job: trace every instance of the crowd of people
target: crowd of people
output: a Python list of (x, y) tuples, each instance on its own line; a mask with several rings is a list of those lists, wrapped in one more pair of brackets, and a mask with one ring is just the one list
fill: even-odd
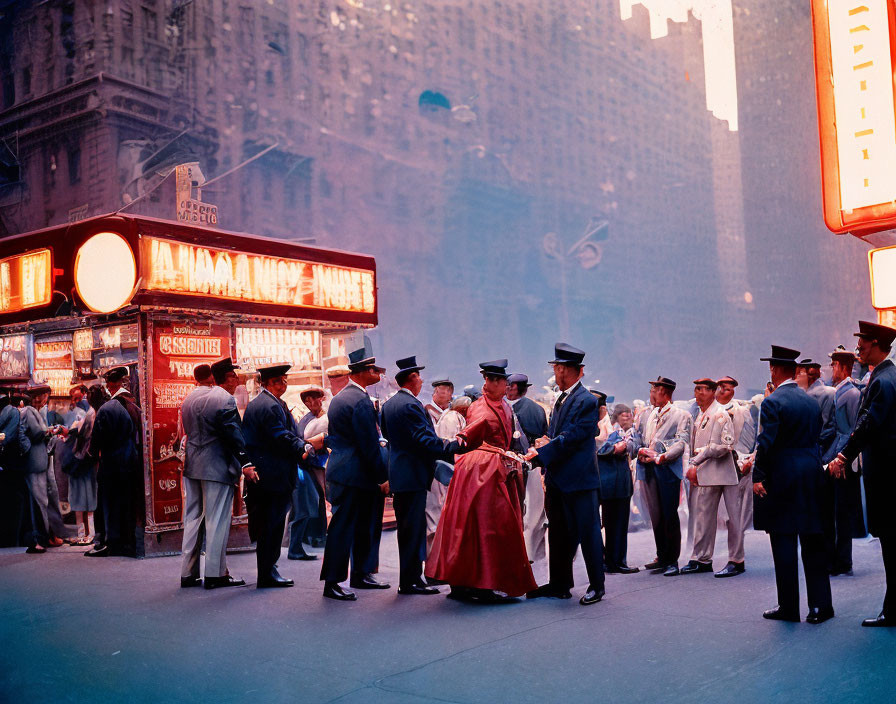
[[(609, 406), (606, 393), (584, 387), (585, 352), (562, 342), (555, 346), (549, 395), (532, 399), (527, 375), (509, 373), (506, 358), (480, 363), (483, 385), (456, 396), (450, 379), (434, 379), (430, 403), (421, 402), (424, 366), (413, 356), (396, 361), (395, 392), (381, 403), (368, 394), (386, 372), (364, 349), (351, 353), (348, 365), (329, 370), (330, 391), (311, 385), (300, 392), (307, 414), (297, 419), (286, 403), (288, 363), (258, 368), (260, 390), (240, 417), (234, 394), (241, 381), (230, 357), (195, 368), (196, 387), (181, 405), (185, 502), (181, 586), (211, 589), (246, 584), (227, 570), (226, 555), (235, 490), (243, 485), (251, 538), (256, 545), (257, 588), (292, 587), (277, 569), (285, 535), (289, 560), (317, 559), (305, 546), (324, 548), (320, 577), (325, 598), (356, 601), (355, 590), (391, 588), (377, 576), (385, 499), (392, 495), (399, 553), (399, 595), (434, 595), (446, 584), (452, 599), (482, 603), (572, 597), (574, 560), (581, 553), (588, 582), (578, 601), (587, 606), (603, 600), (606, 574), (633, 574), (642, 568), (628, 564), (627, 538), (630, 527), (649, 520), (657, 553), (643, 568), (668, 577), (714, 572), (715, 578), (732, 578), (745, 573), (744, 533), (752, 528), (769, 532), (779, 604), (762, 615), (772, 620), (799, 621), (798, 544), (806, 578), (809, 623), (819, 624), (834, 616), (829, 577), (852, 574), (852, 541), (869, 533), (879, 538), (888, 584), (896, 566), (894, 524), (886, 507), (896, 492), (891, 456), (896, 425), (896, 370), (889, 358), (896, 329), (861, 321), (855, 353), (840, 346), (830, 354), (831, 385), (821, 380), (821, 364), (785, 347), (771, 346), (767, 392), (746, 401), (735, 400), (738, 382), (733, 376), (693, 379), (693, 399), (673, 400), (679, 384), (664, 375), (649, 382), (649, 401)], [(0, 477), (20, 476), (29, 496), (21, 517), (31, 553), (59, 544), (63, 529), (52, 462), (60, 462), (69, 478), (69, 496), (85, 544), (97, 535), (91, 556), (133, 554), (142, 432), (141, 413), (122, 382), (128, 370), (119, 367), (106, 374), (106, 387), (72, 388), (72, 405), (64, 418), (46, 410), (47, 388), (34, 384), (24, 400), (12, 398), (0, 412)], [(719, 571), (712, 568), (718, 525), (727, 528), (727, 562)], [(866, 626), (893, 626), (896, 622), (888, 594), (879, 615), (862, 622)], [(532, 566), (547, 561), (548, 580), (538, 586)], [(687, 515), (686, 563), (682, 564), (682, 507)], [(204, 543), (205, 572), (199, 568)]]

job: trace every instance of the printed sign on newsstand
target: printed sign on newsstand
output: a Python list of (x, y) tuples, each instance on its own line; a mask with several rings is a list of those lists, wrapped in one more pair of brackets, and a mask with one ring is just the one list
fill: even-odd
[(184, 399), (195, 387), (192, 370), (200, 364), (211, 363), (223, 356), (230, 354), (230, 328), (228, 324), (156, 321), (153, 328), (153, 359), (150, 395), (153, 423), (151, 431), (152, 516), (156, 524), (179, 523), (183, 518), (183, 498), (181, 478), (183, 455), (181, 444), (179, 414)]

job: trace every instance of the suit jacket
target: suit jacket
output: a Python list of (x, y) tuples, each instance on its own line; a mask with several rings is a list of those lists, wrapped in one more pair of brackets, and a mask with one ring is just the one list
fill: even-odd
[(821, 409), (817, 402), (794, 383), (788, 383), (780, 386), (762, 402), (755, 462), (753, 470), (754, 482), (763, 482), (767, 492), (767, 497), (754, 497), (754, 527), (758, 530), (786, 533), (815, 534), (822, 532), (821, 508), (825, 482), (818, 442), (822, 426)]
[(246, 483), (250, 491), (255, 488), (271, 493), (291, 493), (296, 484), (299, 462), (304, 452), (305, 442), (298, 432), (295, 420), (284, 402), (266, 390), (262, 390), (248, 405), (243, 418), (242, 431), (248, 456), (256, 468), (259, 476), (258, 484)]
[(734, 425), (731, 417), (718, 402), (714, 401), (706, 411), (698, 415), (693, 426), (691, 448), (691, 463), (696, 464), (698, 484), (702, 486), (721, 486), (738, 484), (739, 480), (732, 452), (735, 439)]
[(25, 464), (25, 472), (31, 474), (45, 472), (49, 468), (47, 425), (39, 411), (32, 406), (26, 406), (21, 412), (21, 421), (25, 426), (25, 432), (31, 443), (31, 447), (27, 455), (27, 460)]
[(22, 421), (22, 413), (14, 406), (8, 403), (0, 412), (0, 432), (6, 436), (0, 444), (0, 467), (7, 469), (20, 469), (24, 462), (23, 449), (19, 441), (20, 425)]
[(851, 379), (847, 379), (835, 389), (834, 402), (834, 409), (823, 429), (820, 440), (822, 452), (822, 462), (826, 464), (833, 460), (845, 447), (856, 424), (861, 403), (861, 393)]
[[(664, 463), (658, 467), (670, 471), (679, 479), (683, 478), (682, 456), (686, 447), (690, 442), (692, 420), (689, 412), (676, 407), (671, 402), (662, 408), (653, 408), (639, 430), (627, 440), (630, 457), (636, 457), (639, 449), (646, 447), (656, 450), (659, 443), (663, 446)], [(640, 462), (636, 462), (636, 478), (644, 481), (646, 466)], [(650, 436), (651, 427), (655, 428)]]
[(822, 412), (822, 428), (827, 424), (833, 412), (834, 406), (835, 388), (826, 385), (821, 379), (817, 379), (807, 390), (807, 393), (818, 402)]
[(326, 470), (327, 481), (369, 490), (377, 490), (378, 486), (388, 480), (388, 466), (379, 443), (379, 433), (377, 413), (372, 401), (364, 390), (350, 383), (331, 400), (327, 413), (329, 422), (327, 444), (331, 451)]
[(601, 500), (630, 498), (633, 494), (633, 486), (632, 475), (627, 454), (614, 454), (614, 445), (623, 439), (621, 433), (614, 430), (600, 446), (597, 451), (597, 461), (600, 485), (599, 492)]
[(194, 479), (211, 481), (228, 484), (237, 484), (243, 467), (250, 463), (242, 433), (239, 415), (234, 397), (221, 387), (197, 386), (184, 400), (181, 407), (183, 428), (187, 438), (183, 476)]
[(390, 490), (394, 492), (423, 491), (430, 489), (435, 471), (435, 462), (440, 459), (450, 463), (454, 463), (454, 455), (460, 451), (460, 444), (454, 440), (442, 440), (436, 433), (429, 415), (421, 402), (408, 392), (400, 391), (384, 402), (382, 409), (382, 434), (389, 442), (388, 474)]
[(538, 457), (545, 469), (546, 483), (563, 492), (569, 492), (598, 489), (600, 485), (596, 454), (596, 439), (599, 411), (596, 398), (579, 383), (559, 408), (554, 407), (547, 434), (552, 440), (538, 451)]
[(896, 366), (888, 358), (874, 369), (863, 395), (854, 430), (841, 453), (851, 462), (863, 451), (863, 469), (869, 530), (874, 535), (889, 534), (896, 530), (896, 513), (891, 505), (896, 495), (896, 410)]
[(529, 442), (530, 446), (534, 443), (534, 440), (547, 434), (548, 430), (548, 424), (545, 411), (538, 403), (525, 396), (521, 396), (512, 406), (513, 412), (517, 416), (522, 430)]
[(131, 417), (123, 404), (115, 399), (109, 399), (97, 411), (90, 442), (89, 455), (99, 459), (98, 475), (131, 473), (137, 470), (137, 450), (135, 440), (135, 430)]

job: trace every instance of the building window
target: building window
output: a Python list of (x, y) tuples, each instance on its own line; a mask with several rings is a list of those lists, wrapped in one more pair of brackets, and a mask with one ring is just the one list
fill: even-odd
[(73, 185), (81, 181), (81, 151), (80, 144), (68, 150), (68, 159), (69, 181), (70, 185)]
[(31, 68), (30, 66), (23, 69), (22, 76), (22, 89), (23, 95), (27, 95), (31, 93)]
[(145, 7), (142, 10), (145, 38), (155, 40), (158, 38), (158, 20), (157, 13)]
[(121, 12), (122, 34), (125, 41), (133, 41), (133, 14), (132, 10), (122, 8)]

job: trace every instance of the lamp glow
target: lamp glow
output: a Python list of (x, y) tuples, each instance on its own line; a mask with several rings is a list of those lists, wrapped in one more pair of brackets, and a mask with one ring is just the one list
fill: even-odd
[(896, 308), (896, 247), (889, 247), (869, 251), (869, 261), (872, 297), (872, 306), (878, 310), (892, 308)]
[(136, 284), (136, 264), (134, 255), (128, 243), (121, 235), (111, 232), (101, 232), (91, 237), (79, 248), (75, 263), (75, 282), (78, 295), (91, 311), (101, 313), (110, 313), (120, 308), (128, 302)]

